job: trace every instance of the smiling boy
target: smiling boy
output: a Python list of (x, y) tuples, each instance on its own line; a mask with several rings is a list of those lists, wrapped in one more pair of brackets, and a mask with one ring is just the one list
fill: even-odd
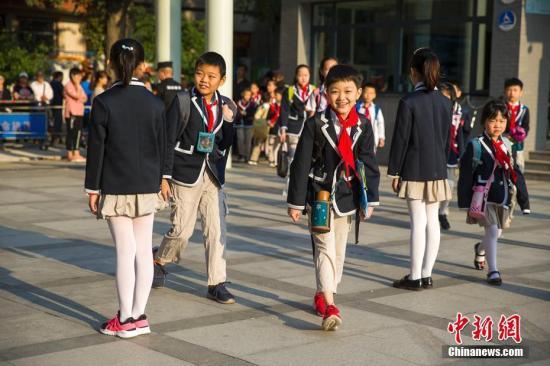
[[(167, 112), (167, 124), (168, 148), (162, 184), (162, 194), (173, 198), (171, 218), (171, 228), (165, 235), (161, 245), (155, 256), (156, 273), (160, 272), (165, 273), (163, 266), (171, 262), (178, 262), (194, 230), (197, 214), (200, 213), (205, 251), (208, 286), (207, 297), (220, 303), (231, 304), (235, 302), (233, 295), (226, 289), (226, 264), (220, 223), (219, 195), (223, 182), (223, 174), (216, 166), (224, 158), (225, 152), (231, 145), (233, 137), (233, 119), (236, 114), (236, 107), (230, 99), (223, 96), (216, 90), (225, 83), (226, 65), (222, 56), (214, 52), (207, 52), (199, 57), (195, 65), (194, 87), (187, 98), (174, 98)], [(189, 107), (187, 115), (180, 113), (180, 101)]]
[[(361, 94), (362, 75), (350, 65), (336, 65), (330, 69), (325, 82), (327, 93), (328, 107), (306, 121), (290, 169), (290, 179), (288, 195), (288, 214), (294, 222), (298, 222), (303, 211), (308, 211), (309, 228), (314, 244), (314, 260), (317, 282), (317, 291), (314, 297), (314, 307), (318, 315), (323, 317), (322, 326), (324, 330), (336, 330), (342, 321), (339, 309), (335, 306), (334, 295), (341, 280), (348, 236), (351, 226), (352, 216), (359, 210), (362, 219), (369, 219), (378, 203), (379, 170), (374, 153), (374, 137), (372, 127), (366, 118), (357, 114), (355, 107), (357, 101)], [(330, 192), (330, 228), (328, 232), (320, 233), (312, 229), (312, 210), (317, 193), (322, 191)], [(363, 164), (365, 168), (366, 193), (369, 203), (367, 211), (360, 209), (360, 184), (359, 164)]]

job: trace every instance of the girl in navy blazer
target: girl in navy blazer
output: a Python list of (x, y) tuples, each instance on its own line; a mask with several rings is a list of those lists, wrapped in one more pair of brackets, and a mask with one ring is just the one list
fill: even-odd
[(429, 48), (421, 48), (414, 52), (410, 65), (410, 78), (416, 88), (400, 100), (390, 153), (388, 175), (393, 178), (392, 187), (399, 197), (406, 199), (411, 223), (411, 264), (410, 273), (394, 283), (394, 287), (412, 290), (419, 290), (433, 287), (431, 275), (438, 252), (440, 241), (440, 229), (438, 219), (439, 202), (451, 199), (451, 190), (447, 181), (447, 163), (452, 107), (451, 101), (440, 93), (436, 87), (439, 80), (440, 66), (437, 55)]
[(497, 241), (501, 234), (503, 229), (510, 227), (516, 200), (525, 215), (530, 213), (529, 197), (524, 177), (518, 165), (512, 157), (512, 143), (503, 136), (508, 120), (506, 104), (496, 101), (491, 101), (485, 105), (481, 116), (481, 120), (485, 128), (484, 133), (474, 139), (468, 144), (465, 152), (460, 161), (460, 174), (458, 184), (458, 204), (460, 208), (469, 208), (472, 200), (474, 186), (482, 186), (489, 185), (484, 218), (478, 219), (467, 216), (467, 223), (472, 224), (477, 223), (484, 228), (485, 233), (482, 242), (476, 244), (474, 248), (475, 254), (474, 264), (477, 269), (483, 269), (486, 254), (488, 267), (487, 282), (492, 285), (501, 285), (502, 281), (497, 264)]
[(110, 64), (118, 79), (111, 88), (95, 98), (92, 107), (86, 170), (85, 187), (89, 197), (89, 208), (97, 217), (107, 219), (116, 249), (116, 284), (119, 302), (119, 310), (116, 316), (101, 326), (100, 331), (104, 334), (128, 338), (150, 332), (145, 309), (150, 291), (153, 277), (152, 236), (155, 211), (162, 206), (163, 201), (159, 196), (166, 144), (164, 105), (138, 79), (145, 70), (143, 46), (133, 39), (123, 39), (114, 43), (110, 52)]

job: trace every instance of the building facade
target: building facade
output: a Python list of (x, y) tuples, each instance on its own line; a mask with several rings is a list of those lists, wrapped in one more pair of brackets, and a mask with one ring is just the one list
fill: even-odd
[[(282, 0), (280, 47), (280, 65), (285, 75), (292, 75), (297, 64), (306, 63), (317, 69), (322, 58), (335, 55), (341, 62), (352, 64), (361, 71), (366, 79), (377, 85), (379, 92), (378, 102), (386, 114), (387, 138), (391, 139), (397, 104), (401, 95), (412, 88), (408, 75), (408, 62), (414, 50), (420, 47), (430, 47), (439, 55), (444, 77), (457, 81), (470, 99), (472, 107), (479, 107), (489, 98), (502, 96), (504, 79), (518, 76), (525, 84), (523, 100), (531, 110), (531, 131), (526, 143), (527, 150), (543, 149), (548, 136), (550, 88), (550, 1), (530, 0), (368, 0), (346, 1)], [(380, 150), (380, 161), (386, 162), (390, 147)]]

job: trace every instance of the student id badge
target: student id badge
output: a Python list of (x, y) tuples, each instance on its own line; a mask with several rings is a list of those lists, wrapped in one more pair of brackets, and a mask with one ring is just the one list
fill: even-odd
[(215, 135), (214, 133), (204, 132), (199, 132), (197, 147), (197, 151), (205, 153), (210, 153), (213, 151), (214, 147)]

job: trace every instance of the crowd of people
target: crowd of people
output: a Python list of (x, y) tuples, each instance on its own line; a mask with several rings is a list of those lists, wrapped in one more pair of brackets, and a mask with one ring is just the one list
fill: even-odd
[[(109, 60), (117, 81), (107, 90), (95, 96), (90, 117), (85, 185), (91, 212), (99, 219), (107, 219), (116, 248), (116, 281), (119, 303), (118, 314), (101, 326), (101, 333), (127, 338), (150, 333), (149, 321), (145, 312), (150, 289), (164, 287), (168, 265), (179, 261), (193, 233), (197, 218), (201, 219), (205, 254), (208, 298), (223, 304), (232, 304), (237, 301), (227, 287), (226, 236), (227, 197), (224, 192), (226, 164), (232, 150), (236, 161), (257, 166), (262, 150), (271, 167), (290, 164), (290, 168), (281, 175), (287, 178), (284, 194), (290, 219), (297, 223), (305, 213), (311, 238), (316, 286), (312, 308), (322, 318), (321, 325), (324, 330), (336, 330), (341, 326), (343, 317), (336, 304), (338, 286), (341, 282), (349, 232), (355, 219), (357, 241), (358, 223), (370, 219), (379, 205), (380, 174), (376, 153), (386, 146), (384, 118), (380, 107), (375, 104), (376, 87), (363, 81), (363, 75), (352, 66), (338, 63), (335, 58), (325, 58), (319, 66), (320, 87), (312, 86), (310, 69), (306, 64), (297, 66), (292, 84), (286, 85), (278, 72), (268, 75), (259, 83), (246, 81), (246, 67), (238, 68), (235, 101), (220, 94), (219, 89), (226, 81), (226, 65), (222, 55), (207, 51), (195, 61), (194, 87), (187, 90), (173, 80), (170, 63), (158, 64), (161, 80), (153, 96), (143, 78), (146, 71), (142, 44), (132, 39), (121, 39), (112, 46)], [(408, 72), (414, 89), (400, 100), (390, 148), (388, 170), (393, 191), (406, 202), (410, 221), (410, 271), (392, 284), (396, 288), (418, 291), (434, 288), (432, 273), (438, 255), (441, 229), (449, 229), (449, 202), (458, 194), (458, 207), (466, 210), (466, 222), (484, 227), (483, 240), (474, 245), (474, 268), (484, 270), (487, 257), (487, 283), (500, 286), (502, 280), (497, 263), (497, 242), (502, 230), (510, 226), (516, 201), (525, 215), (530, 212), (528, 192), (520, 166), (522, 145), (528, 130), (528, 108), (519, 103), (524, 85), (516, 78), (505, 81), (505, 100), (491, 100), (483, 108), (479, 122), (483, 129), (482, 135), (472, 137), (468, 111), (459, 104), (460, 90), (458, 85), (440, 80), (440, 66), (438, 56), (429, 48), (420, 48), (412, 54)], [(75, 70), (64, 93), (73, 100), (64, 117), (80, 117), (86, 97)], [(170, 205), (171, 226), (158, 247), (152, 248), (152, 232), (155, 212)], [(285, 161), (276, 159), (278, 149), (286, 150)]]

